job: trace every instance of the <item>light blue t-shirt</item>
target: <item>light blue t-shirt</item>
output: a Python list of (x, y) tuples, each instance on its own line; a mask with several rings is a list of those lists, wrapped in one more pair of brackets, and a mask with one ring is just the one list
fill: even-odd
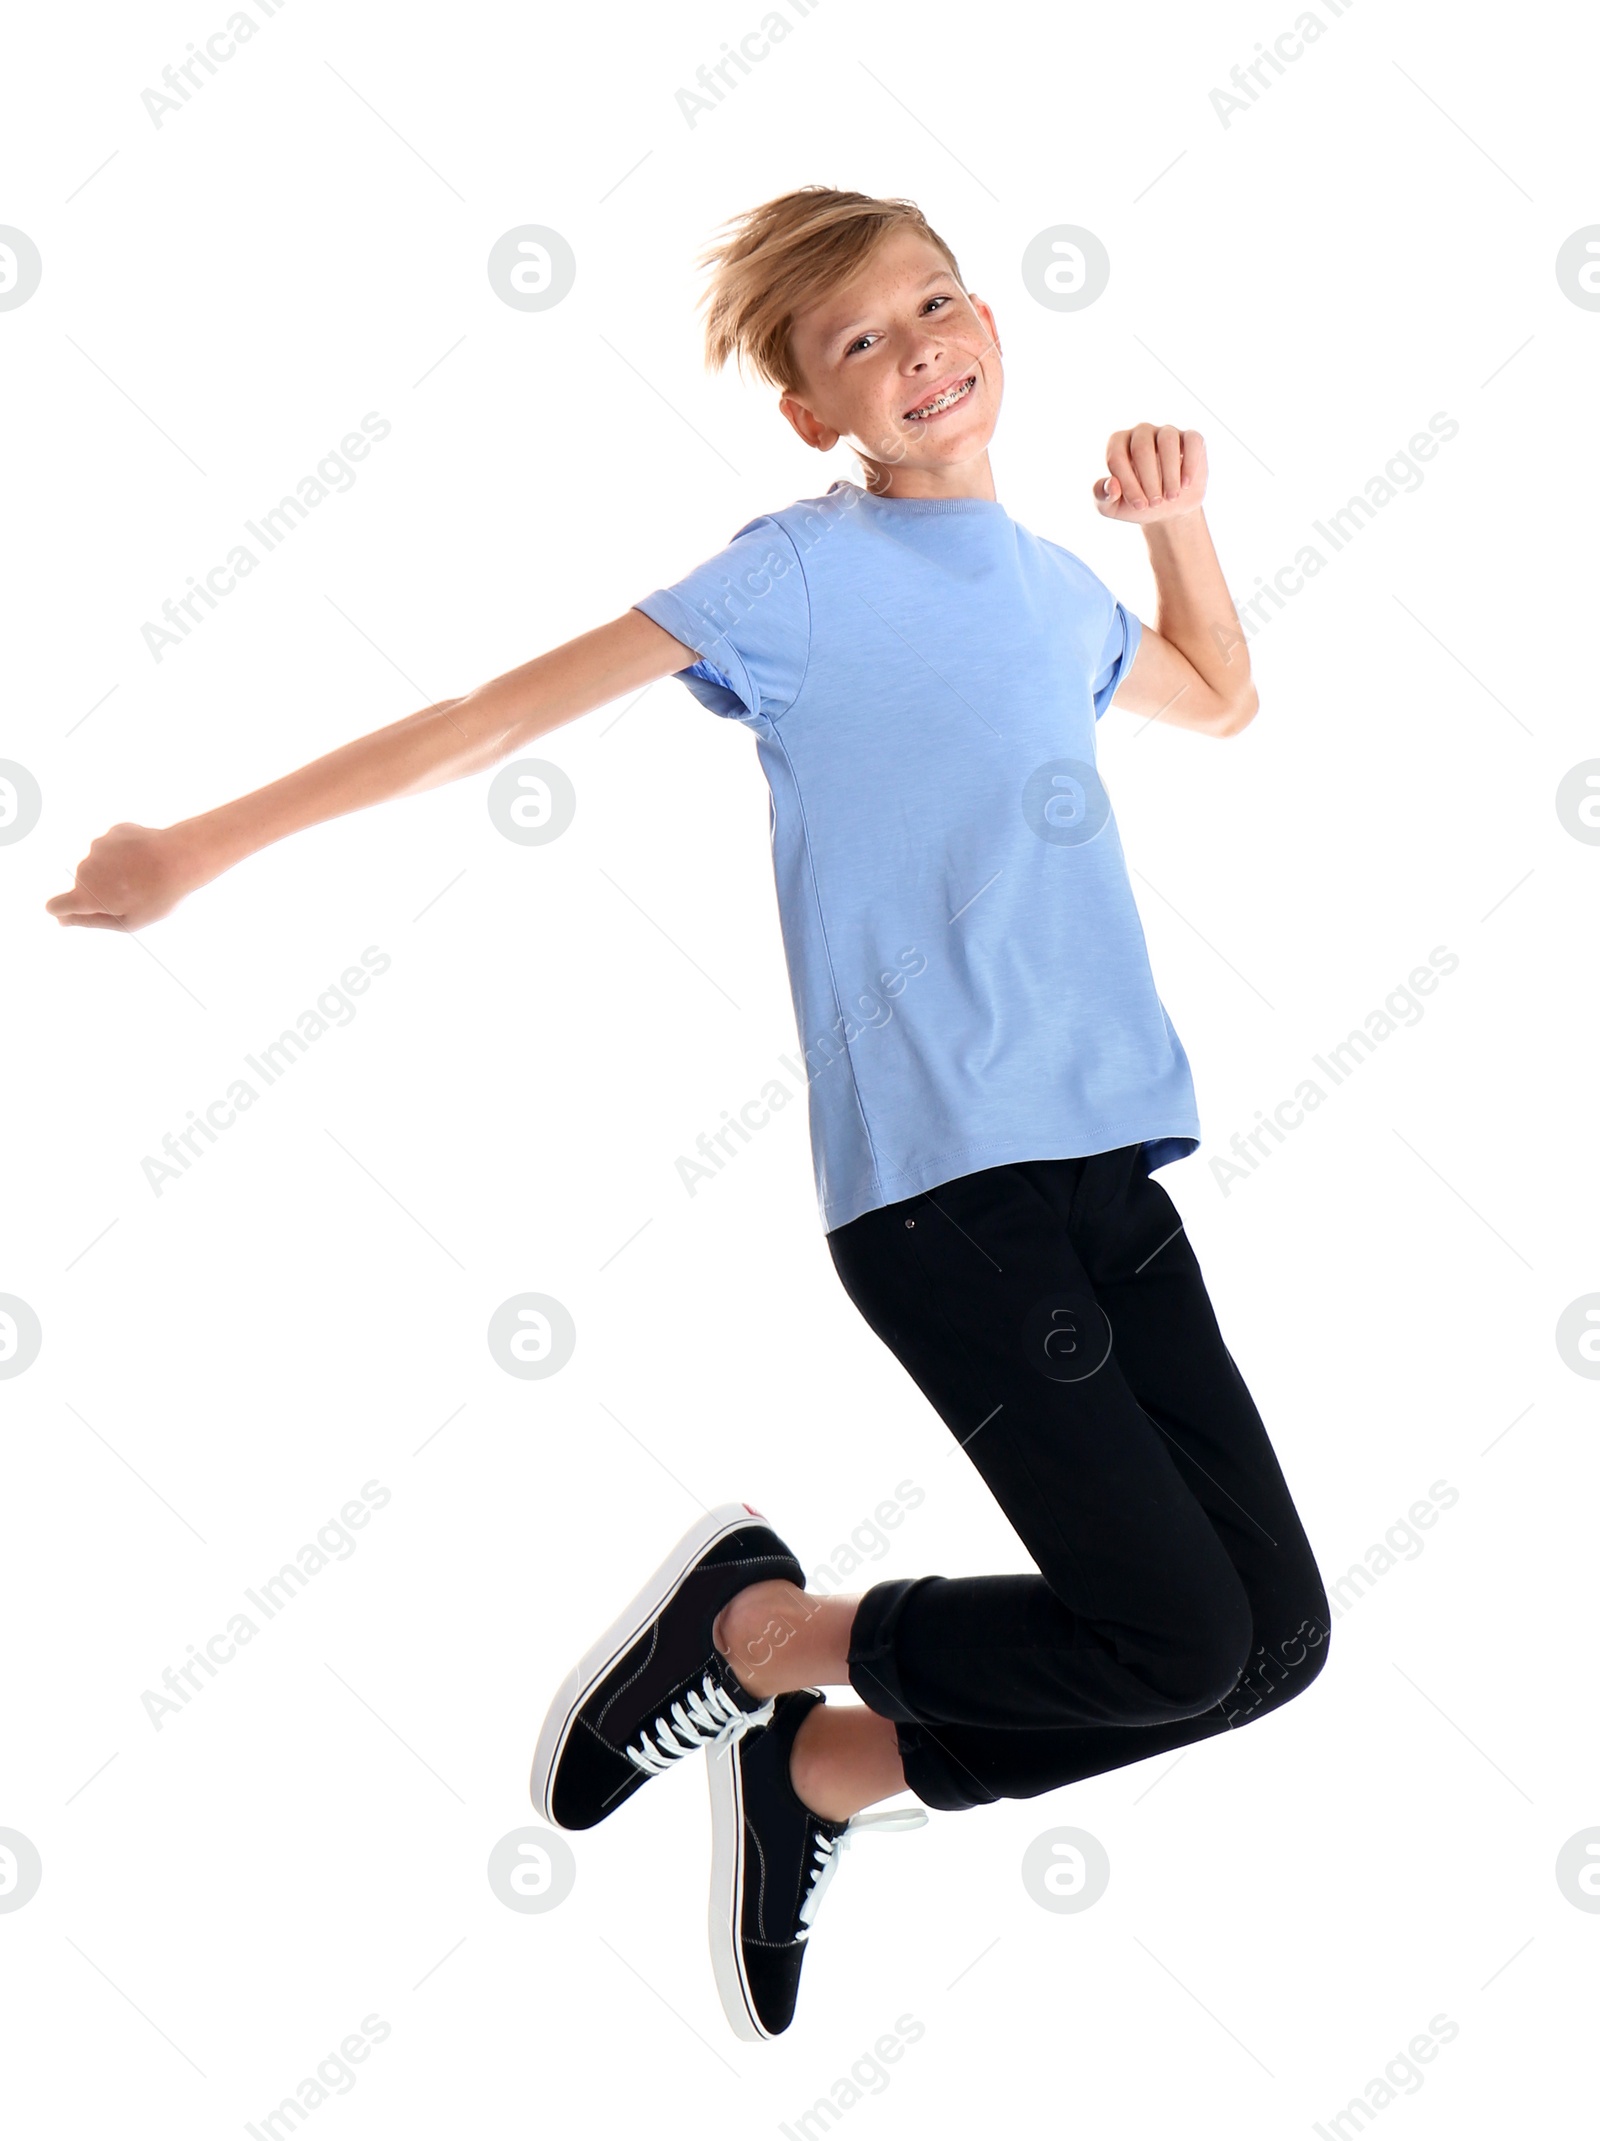
[(806, 1077), (818, 1202), (824, 1229), (989, 1166), (1142, 1145), (1148, 1170), (1194, 1151), (1200, 1131), (1188, 1060), (1157, 993), (1109, 798), (1096, 770), (1096, 727), (1137, 648), (1142, 625), (1073, 554), (1019, 526), (996, 501), (881, 498), (843, 481), (742, 527), (722, 552), (633, 605), (702, 658), (676, 674), (707, 708), (751, 727), (772, 795), (771, 833), (780, 919)]

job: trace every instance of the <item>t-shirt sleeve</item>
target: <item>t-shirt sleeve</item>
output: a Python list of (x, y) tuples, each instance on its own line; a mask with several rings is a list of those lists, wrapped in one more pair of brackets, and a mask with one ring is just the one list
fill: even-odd
[(753, 723), (777, 719), (794, 703), (807, 670), (810, 640), (810, 609), (802, 566), (792, 540), (772, 516), (763, 516), (740, 529), (724, 549), (669, 586), (658, 589), (632, 605), (700, 656), (692, 666), (674, 673), (701, 703), (718, 715)]
[(1142, 626), (1138, 616), (1112, 597), (1110, 621), (1092, 683), (1092, 689), (1096, 720), (1104, 715), (1116, 691), (1132, 664), (1142, 635)]

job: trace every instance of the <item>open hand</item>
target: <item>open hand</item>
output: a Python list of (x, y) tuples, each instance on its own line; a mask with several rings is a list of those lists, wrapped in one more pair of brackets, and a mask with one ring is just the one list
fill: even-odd
[(1198, 431), (1146, 424), (1112, 434), (1105, 452), (1110, 473), (1096, 482), (1093, 495), (1099, 512), (1105, 517), (1144, 525), (1190, 513), (1200, 506), (1205, 491), (1207, 468), (1204, 439)]
[(120, 822), (91, 843), (88, 855), (78, 864), (73, 888), (46, 901), (46, 908), (62, 925), (137, 930), (169, 913), (203, 877), (198, 879), (173, 832)]

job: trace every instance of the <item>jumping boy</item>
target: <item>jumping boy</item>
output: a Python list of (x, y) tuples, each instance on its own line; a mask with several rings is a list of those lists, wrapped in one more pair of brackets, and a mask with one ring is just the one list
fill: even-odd
[(708, 707), (751, 727), (769, 784), (777, 897), (802, 1051), (820, 1216), (845, 1291), (955, 1435), (1032, 1557), (1038, 1574), (894, 1579), (853, 1597), (807, 1595), (801, 1564), (761, 1514), (738, 1502), (706, 1513), (573, 1670), (547, 1715), (533, 1763), (533, 1800), (557, 1826), (591, 1829), (657, 1774), (707, 1750), (713, 1806), (712, 1952), (730, 2024), (752, 2041), (788, 2028), (816, 1907), (845, 1841), (861, 1827), (926, 1821), (919, 1808), (863, 1813), (903, 1791), (942, 1811), (1031, 1796), (1230, 1730), (1303, 1692), (1327, 1657), (1327, 1597), (1273, 1448), (1217, 1324), (1180, 1217), (1151, 1171), (1196, 1149), (1199, 1127), (1188, 1062), (1156, 991), (1110, 802), (1096, 769), (1096, 723), (1111, 707), (1227, 738), (1256, 714), (1247, 651), (1201, 511), (1207, 470), (1200, 434), (1144, 424), (1111, 436), (1097, 510), (1144, 529), (1157, 592), (1156, 626), (1143, 626), (1079, 559), (1016, 524), (997, 501), (988, 455), (1004, 387), (997, 320), (911, 202), (806, 186), (746, 213), (708, 254), (707, 362), (750, 361), (807, 447), (850, 443), (866, 477), (749, 521), (719, 554), (615, 619), (456, 699), (416, 712), (220, 809), (164, 829), (113, 826), (47, 908), (66, 925), (139, 929), (245, 856), (307, 825), (488, 769), (563, 723), (673, 673)]

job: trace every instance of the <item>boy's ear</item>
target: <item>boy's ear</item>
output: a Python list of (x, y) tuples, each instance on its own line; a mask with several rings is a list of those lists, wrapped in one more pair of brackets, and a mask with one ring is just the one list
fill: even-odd
[(786, 394), (780, 398), (779, 408), (805, 443), (820, 451), (829, 452), (842, 436), (839, 432), (821, 423), (804, 404)]

